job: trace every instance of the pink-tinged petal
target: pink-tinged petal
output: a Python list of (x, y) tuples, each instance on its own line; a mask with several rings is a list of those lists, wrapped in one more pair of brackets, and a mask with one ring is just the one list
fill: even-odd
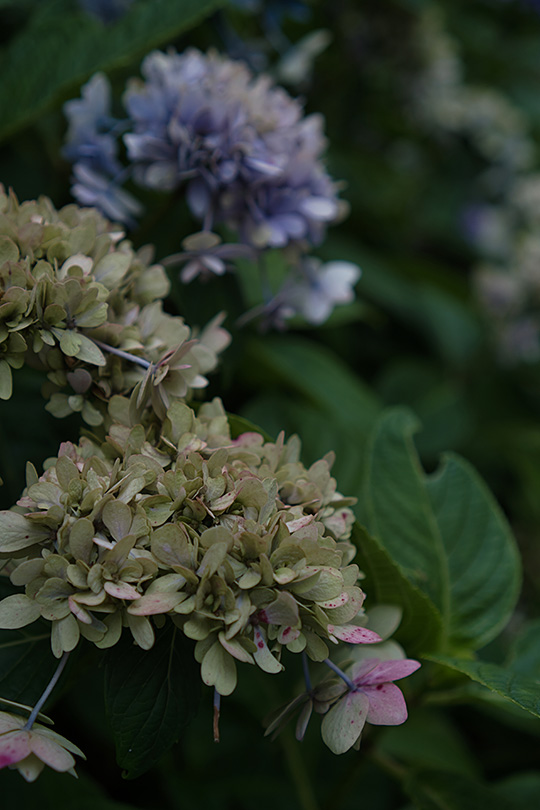
[(0, 768), (15, 764), (25, 759), (31, 753), (29, 732), (20, 730), (6, 732), (0, 736)]
[(35, 731), (31, 733), (30, 747), (32, 752), (43, 762), (50, 767), (59, 772), (64, 772), (75, 766), (75, 760), (71, 754), (56, 742), (41, 735), (39, 731)]
[(348, 603), (349, 599), (349, 594), (345, 591), (338, 596), (332, 599), (322, 602), (318, 602), (319, 606), (324, 609), (331, 609), (340, 607)]
[(369, 699), (369, 709), (367, 717), (368, 722), (375, 725), (398, 725), (403, 723), (407, 718), (407, 709), (404, 697), (400, 689), (392, 683), (386, 683), (375, 686), (363, 687), (362, 691), (366, 694)]
[(327, 629), (329, 634), (340, 640), (353, 644), (365, 643), (370, 644), (382, 641), (381, 637), (373, 631), (354, 625), (342, 625), (340, 626), (328, 625)]
[(379, 661), (375, 667), (367, 665), (374, 662), (374, 658), (363, 662), (352, 670), (352, 678), (355, 683), (359, 685), (374, 685), (391, 682), (409, 676), (421, 666), (420, 662), (410, 659)]
[(344, 753), (352, 747), (360, 736), (367, 718), (369, 707), (369, 700), (366, 694), (360, 691), (348, 693), (334, 705), (324, 717), (321, 728), (323, 740), (333, 753), (338, 754)]
[(29, 754), (30, 755), (16, 765), (19, 772), (27, 782), (34, 782), (40, 774), (44, 768), (44, 764), (38, 757), (31, 753)]
[(268, 647), (265, 639), (260, 629), (256, 625), (254, 628), (254, 641), (257, 647), (257, 649), (253, 656), (257, 664), (262, 670), (271, 674), (275, 674), (283, 670), (284, 666), (273, 656)]
[(105, 591), (111, 596), (115, 598), (130, 600), (136, 600), (140, 599), (141, 595), (135, 588), (127, 583), (122, 582), (116, 583), (109, 581), (107, 581), (104, 586)]
[(68, 599), (68, 603), (71, 611), (76, 618), (84, 624), (92, 625), (92, 619), (91, 615), (87, 611), (74, 601), (71, 595)]

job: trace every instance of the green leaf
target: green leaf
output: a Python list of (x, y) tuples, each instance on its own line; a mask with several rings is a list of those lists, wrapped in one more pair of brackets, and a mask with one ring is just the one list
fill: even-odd
[(520, 582), (519, 558), (511, 532), (499, 508), (480, 478), (466, 462), (454, 456), (445, 456), (441, 469), (429, 477), (422, 469), (411, 437), (418, 426), (416, 418), (407, 410), (395, 409), (383, 414), (373, 434), (366, 470), (364, 501), (368, 529), (377, 536), (403, 574), (429, 597), (440, 611), (448, 641), (456, 646), (481, 647), (497, 635), (509, 619), (517, 600)]
[(197, 24), (208, 14), (222, 4), (223, 0), (149, 0), (139, 0), (128, 13), (114, 24), (106, 25), (81, 10), (73, 0), (50, 0), (40, 4), (24, 30), (5, 48), (0, 65), (2, 72), (2, 82), (0, 90), (0, 108), (10, 112), (0, 119), (0, 140), (40, 117), (48, 108), (75, 93), (79, 85), (97, 70), (107, 71), (128, 65), (163, 43), (171, 41), (183, 31)]
[(512, 775), (497, 784), (496, 789), (499, 794), (507, 798), (512, 804), (512, 810), (528, 810), (540, 806), (540, 772), (531, 772)]
[(467, 747), (464, 739), (457, 728), (445, 713), (433, 709), (415, 707), (404, 724), (382, 730), (377, 742), (377, 747), (386, 755), (412, 766), (475, 776), (478, 770), (473, 757)]
[(464, 775), (452, 774), (436, 771), (428, 771), (411, 775), (405, 782), (404, 788), (418, 810), (484, 810), (513, 810), (513, 805), (502, 795), (495, 790), (492, 786)]
[[(50, 624), (44, 621), (37, 621), (32, 626), (16, 630), (0, 630), (0, 693), (2, 697), (28, 705), (33, 705), (40, 696), (55, 670), (58, 664), (51, 651), (50, 636)], [(0, 577), (0, 594), (2, 598), (17, 593), (6, 577)]]
[(395, 563), (376, 538), (371, 536), (357, 522), (353, 529), (352, 539), (359, 551), (356, 560), (367, 577), (363, 583), (368, 596), (367, 605), (368, 615), (370, 604), (398, 604), (403, 610), (403, 616), (399, 627), (394, 636), (404, 647), (408, 655), (419, 655), (426, 651), (438, 650), (442, 633), (442, 623), (440, 613), (430, 599), (420, 590), (414, 586)]
[(271, 436), (265, 431), (249, 420), (237, 414), (228, 413), (227, 416), (232, 438), (234, 439), (243, 433), (250, 432), (258, 433), (268, 442), (272, 441)]
[(537, 717), (540, 717), (540, 692), (537, 680), (520, 674), (512, 669), (494, 664), (481, 661), (464, 659), (438, 654), (428, 654), (423, 657), (431, 661), (459, 672), (467, 676), (472, 680), (482, 685)]
[(451, 594), (450, 634), (454, 641), (479, 648), (498, 635), (510, 618), (518, 598), (521, 584), (521, 568), (518, 550), (510, 529), (500, 509), (482, 480), (467, 462), (454, 455), (445, 455), (441, 469), (427, 480), (427, 489), (445, 550), (450, 582)]
[(540, 619), (536, 619), (525, 624), (520, 633), (513, 643), (509, 656), (508, 665), (512, 670), (521, 674), (535, 678), (540, 684)]
[(105, 675), (105, 697), (107, 712), (115, 740), (118, 764), (125, 769), (127, 778), (135, 778), (152, 766), (179, 738), (183, 729), (196, 713), (200, 686), (199, 669), (193, 657), (192, 645), (171, 623), (158, 634), (153, 648), (146, 652), (133, 644), (131, 638), (126, 635), (107, 653)]
[(264, 341), (255, 339), (250, 343), (248, 368), (251, 376), (261, 375), (261, 381), (273, 387), (276, 379), (289, 390), (296, 391), (327, 414), (340, 420), (361, 433), (370, 431), (379, 412), (380, 407), (376, 397), (331, 350), (315, 342), (289, 335), (285, 337), (266, 337)]

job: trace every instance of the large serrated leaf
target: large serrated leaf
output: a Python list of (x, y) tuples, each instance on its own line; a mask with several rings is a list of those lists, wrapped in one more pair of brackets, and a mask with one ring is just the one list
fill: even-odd
[(518, 596), (520, 581), (520, 562), (511, 531), (495, 501), (475, 471), (465, 461), (453, 456), (446, 457), (440, 470), (431, 476), (426, 475), (420, 464), (412, 437), (419, 423), (409, 411), (394, 409), (383, 414), (374, 431), (367, 461), (363, 504), (368, 528), (380, 541), (402, 573), (431, 599), (441, 613), (447, 642), (455, 647), (467, 646), (477, 649), (495, 637), (509, 620)]
[(183, 729), (196, 713), (200, 688), (199, 668), (194, 659), (192, 645), (171, 623), (158, 634), (154, 645), (148, 652), (134, 645), (130, 637), (124, 636), (118, 644), (110, 650), (106, 658), (105, 679), (105, 698), (107, 712), (115, 740), (118, 764), (125, 769), (127, 778), (135, 778), (152, 766), (179, 738)]
[(5, 138), (38, 118), (51, 106), (63, 100), (93, 73), (99, 70), (107, 71), (130, 63), (193, 26), (221, 4), (223, 0), (148, 0), (138, 0), (124, 17), (113, 24), (106, 25), (82, 11), (73, 0), (50, 0), (40, 4), (26, 27), (4, 50), (1, 57), (2, 81), (0, 89), (0, 109), (10, 112), (0, 118), (0, 140)]
[(510, 668), (482, 661), (465, 659), (438, 654), (429, 654), (424, 656), (429, 660), (459, 672), (467, 676), (472, 680), (482, 685), (537, 717), (540, 717), (540, 691), (537, 680), (521, 674)]
[(440, 469), (425, 482), (445, 550), (449, 574), (451, 607), (450, 622), (450, 635), (455, 642), (481, 647), (496, 636), (506, 624), (516, 604), (521, 584), (519, 555), (509, 527), (501, 511), (481, 479), (468, 463), (453, 455), (446, 455)]
[(440, 613), (428, 597), (411, 583), (385, 550), (377, 539), (368, 534), (357, 522), (353, 529), (352, 539), (359, 551), (356, 560), (367, 577), (363, 584), (367, 594), (367, 602), (368, 614), (370, 605), (380, 603), (399, 605), (403, 611), (403, 617), (395, 637), (404, 647), (408, 655), (419, 655), (426, 652), (438, 649), (442, 633), (442, 623)]

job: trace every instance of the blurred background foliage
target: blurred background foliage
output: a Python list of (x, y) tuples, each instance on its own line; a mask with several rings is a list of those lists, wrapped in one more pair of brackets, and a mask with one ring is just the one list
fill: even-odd
[[(171, 310), (202, 326), (221, 309), (234, 339), (207, 393), (221, 396), (228, 411), (244, 416), (274, 437), (282, 430), (300, 435), (308, 464), (329, 450), (337, 452), (334, 472), (341, 492), (359, 496), (369, 436), (383, 406), (407, 405), (423, 425), (414, 438), (422, 465), (433, 472), (443, 451), (457, 451), (477, 468), (499, 501), (516, 535), (524, 562), (524, 585), (518, 612), (504, 635), (484, 650), (485, 661), (517, 661), (523, 673), (539, 680), (540, 660), (535, 645), (540, 607), (540, 359), (502, 353), (498, 326), (476, 292), (477, 267), (484, 257), (466, 222), (472, 205), (494, 205), (504, 213), (515, 178), (538, 171), (540, 123), (540, 4), (529, 0), (314, 0), (310, 2), (217, 2), (213, 0), (135, 0), (119, 20), (105, 24), (72, 0), (0, 0), (0, 180), (23, 200), (46, 194), (59, 206), (70, 202), (70, 165), (60, 156), (66, 127), (62, 106), (96, 70), (106, 71), (118, 93), (152, 47), (213, 47), (271, 72), (295, 96), (303, 96), (307, 112), (322, 112), (326, 119), (329, 173), (342, 180), (351, 215), (331, 231), (317, 253), (325, 260), (347, 259), (363, 268), (355, 302), (337, 309), (322, 328), (291, 321), (286, 333), (260, 333), (255, 322), (239, 327), (238, 318), (261, 298), (248, 264), (212, 282), (182, 285), (172, 271)], [(101, 704), (103, 670), (95, 670), (90, 655), (75, 662), (69, 679), (76, 686), (60, 700), (54, 714), (61, 732), (78, 741), (78, 728), (86, 726), (88, 764), (80, 766), (80, 783), (48, 772), (34, 786), (22, 784), (18, 774), (2, 772), (0, 779), (5, 806), (164, 810), (197, 806), (207, 808), (352, 808), (364, 803), (374, 810), (533, 808), (540, 798), (539, 722), (501, 701), (480, 699), (476, 683), (454, 692), (443, 713), (446, 680), (427, 708), (417, 685), (406, 725), (383, 731), (374, 747), (365, 739), (366, 755), (351, 753), (337, 760), (323, 748), (313, 729), (301, 748), (289, 735), (272, 744), (260, 734), (264, 711), (300, 686), (293, 672), (276, 686), (263, 677), (246, 678), (224, 708), (221, 746), (210, 745), (210, 696), (178, 745), (150, 772), (135, 782), (120, 779)], [(59, 421), (44, 412), (40, 376), (28, 368), (16, 374), (16, 397), (0, 406), (1, 507), (11, 506), (21, 492), (26, 459), (39, 466), (64, 440), (78, 436), (79, 421)], [(195, 227), (182, 196), (138, 191), (147, 213), (130, 237), (137, 246), (153, 241), (158, 260), (178, 250), (178, 241)], [(479, 112), (475, 122), (460, 118), (452, 76), (457, 64), (458, 88)], [(315, 31), (325, 33), (320, 54), (312, 59), (304, 39)], [(485, 133), (499, 132), (503, 144), (499, 153), (486, 146)], [(430, 99), (444, 100), (449, 93), (451, 114), (430, 108)], [(276, 282), (283, 269), (278, 255), (269, 267)]]

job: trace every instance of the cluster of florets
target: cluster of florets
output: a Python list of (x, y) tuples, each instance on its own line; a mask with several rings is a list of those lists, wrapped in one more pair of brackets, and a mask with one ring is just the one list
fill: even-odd
[(0, 398), (9, 399), (12, 391), (11, 368), (20, 368), (25, 361), (49, 373), (45, 393), (51, 398), (48, 407), (58, 417), (78, 410), (90, 425), (101, 424), (107, 401), (115, 394), (140, 386), (139, 406), (151, 405), (163, 417), (170, 397), (187, 397), (193, 389), (206, 386), (204, 374), (217, 366), (217, 354), (229, 341), (217, 318), (195, 341), (183, 319), (163, 313), (162, 301), (170, 286), (163, 267), (151, 263), (153, 251), (148, 246), (136, 252), (129, 241), (94, 209), (82, 209), (72, 204), (57, 211), (47, 198), (20, 204), (14, 195), (0, 191)]
[(129, 118), (120, 128), (110, 114), (110, 91), (104, 75), (98, 75), (83, 89), (83, 100), (70, 102), (65, 107), (70, 123), (65, 153), (75, 164), (76, 183), (73, 191), (79, 200), (107, 207), (111, 216), (126, 221), (135, 211), (127, 197), (118, 197), (119, 184), (106, 195), (99, 187), (107, 177), (114, 180), (120, 172), (116, 143), (118, 129), (128, 129), (123, 137), (135, 182), (143, 187), (168, 191), (184, 186), (190, 211), (208, 228), (221, 221), (239, 233), (241, 241), (257, 247), (280, 247), (293, 243), (317, 244), (321, 241), (326, 225), (338, 218), (343, 207), (337, 197), (337, 187), (327, 173), (320, 158), (325, 147), (321, 115), (303, 116), (302, 106), (266, 76), (255, 78), (244, 64), (212, 53), (206, 55), (192, 48), (183, 54), (154, 52), (145, 58), (141, 69), (145, 80), (131, 79), (123, 99)]
[[(104, 74), (97, 74), (82, 88), (81, 98), (69, 101), (64, 107), (69, 123), (64, 154), (73, 164), (73, 196), (84, 205), (94, 205), (112, 219), (132, 226), (142, 207), (123, 186), (129, 178), (139, 187), (168, 192), (182, 188), (190, 211), (203, 229), (180, 240), (183, 250), (164, 260), (167, 264), (184, 264), (180, 277), (186, 283), (198, 276), (208, 278), (225, 273), (233, 259), (250, 259), (254, 273), (261, 272), (261, 255), (271, 248), (285, 248), (289, 271), (281, 289), (270, 293), (268, 282), (261, 284), (266, 299), (262, 311), (268, 323), (279, 325), (296, 314), (315, 324), (327, 318), (335, 305), (354, 300), (353, 288), (360, 275), (358, 268), (346, 262), (331, 262), (327, 269), (305, 252), (322, 241), (327, 225), (341, 219), (347, 207), (338, 197), (338, 185), (329, 177), (322, 160), (325, 144), (322, 115), (304, 116), (302, 105), (265, 75), (255, 76), (245, 64), (219, 55), (190, 49), (183, 53), (154, 51), (145, 58), (141, 68), (144, 79), (131, 79), (124, 94), (125, 120), (112, 117), (111, 88)], [(224, 244), (214, 228), (223, 225), (237, 236), (238, 242)], [(128, 165), (120, 160), (119, 141), (122, 136)]]
[(52, 622), (52, 648), (57, 657), (75, 648), (81, 635), (103, 649), (117, 643), (125, 624), (141, 648), (150, 649), (154, 641), (153, 621), (161, 624), (165, 614), (196, 643), (195, 653), (205, 683), (228, 695), (236, 687), (236, 660), (256, 664), (271, 674), (282, 670), (282, 651), (305, 652), (315, 662), (328, 658), (328, 641), (373, 642), (380, 636), (360, 626), (364, 595), (358, 584), (359, 568), (351, 562), (356, 550), (348, 541), (354, 516), (330, 474), (329, 456), (306, 469), (299, 460), (299, 440), (265, 442), (259, 434), (248, 433), (231, 440), (225, 413), (219, 401), (202, 405), (197, 416), (185, 403), (175, 402), (160, 430), (131, 424), (128, 401), (116, 396), (111, 404), (114, 419), (105, 443), (99, 447), (85, 439), (77, 446), (67, 443), (39, 479), (33, 471), (16, 510), (0, 513), (0, 552), (11, 560), (11, 581), (27, 590), (0, 603), (0, 627), (21, 627), (41, 617)]

